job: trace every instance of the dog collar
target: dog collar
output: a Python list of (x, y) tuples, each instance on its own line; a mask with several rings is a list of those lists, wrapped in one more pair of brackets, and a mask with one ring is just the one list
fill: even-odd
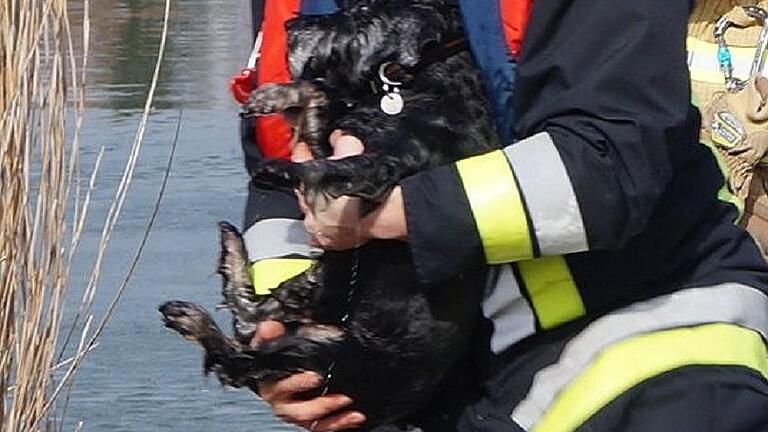
[(389, 115), (397, 115), (401, 113), (404, 107), (404, 102), (401, 92), (401, 87), (406, 86), (411, 83), (419, 72), (434, 63), (451, 57), (467, 49), (467, 44), (465, 38), (460, 38), (451, 41), (434, 49), (425, 52), (418, 63), (412, 67), (405, 67), (399, 63), (391, 62), (382, 63), (377, 70), (376, 80), (370, 82), (374, 94), (384, 93), (380, 100), (380, 110)]

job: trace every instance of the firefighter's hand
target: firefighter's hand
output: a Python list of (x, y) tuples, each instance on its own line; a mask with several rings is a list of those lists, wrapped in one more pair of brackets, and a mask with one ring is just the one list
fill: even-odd
[(310, 244), (327, 250), (345, 250), (355, 248), (370, 240), (363, 230), (360, 215), (360, 198), (344, 196), (338, 198), (326, 200), (321, 196), (316, 199), (313, 206), (309, 205), (302, 194), (298, 194), (299, 205), (304, 213), (304, 227), (310, 235)]
[[(269, 403), (275, 415), (285, 421), (302, 427), (311, 431), (336, 431), (357, 428), (365, 421), (365, 417), (362, 413), (354, 411), (346, 411), (338, 412), (353, 402), (346, 395), (334, 394), (325, 395), (308, 400), (298, 397), (302, 393), (319, 387), (323, 384), (320, 376), (312, 372), (302, 372), (277, 381), (260, 385), (259, 393), (264, 400)], [(258, 332), (251, 344), (256, 346), (260, 343), (278, 337), (284, 333), (285, 329), (282, 324), (274, 321), (267, 321), (260, 323)]]
[[(346, 196), (330, 200), (317, 199), (311, 207), (299, 193), (299, 203), (305, 215), (304, 224), (307, 231), (310, 235), (310, 244), (329, 250), (345, 250), (360, 246), (372, 238), (389, 239), (405, 239), (407, 232), (402, 194), (400, 188), (396, 187), (387, 199), (376, 209), (361, 219), (360, 214), (360, 199)], [(362, 153), (365, 145), (358, 138), (335, 131), (329, 139), (334, 152), (331, 158), (338, 159)]]
[(390, 195), (373, 211), (361, 219), (359, 210), (360, 202), (358, 198), (344, 196), (325, 202), (320, 206), (310, 207), (302, 195), (298, 195), (299, 203), (305, 215), (304, 224), (307, 231), (310, 235), (310, 244), (329, 250), (345, 250), (357, 247), (374, 238), (406, 240), (407, 228), (401, 188), (399, 186), (394, 188)]

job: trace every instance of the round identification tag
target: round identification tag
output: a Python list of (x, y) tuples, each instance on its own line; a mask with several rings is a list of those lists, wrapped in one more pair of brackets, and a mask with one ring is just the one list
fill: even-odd
[(402, 97), (399, 93), (393, 93), (386, 93), (381, 99), (380, 104), (381, 110), (385, 113), (389, 115), (396, 115), (402, 112), (404, 104)]

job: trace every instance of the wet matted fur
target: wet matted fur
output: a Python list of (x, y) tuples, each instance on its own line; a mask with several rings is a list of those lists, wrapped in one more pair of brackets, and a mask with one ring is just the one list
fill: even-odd
[[(288, 23), (289, 57), (294, 83), (263, 85), (253, 93), (245, 111), (260, 115), (283, 113), (293, 124), (297, 139), (308, 143), (317, 160), (301, 164), (280, 160), (267, 161), (251, 173), (255, 182), (272, 187), (301, 188), (312, 197), (358, 195), (372, 208), (406, 175), (499, 147), (480, 81), (467, 51), (441, 56), (441, 47), (461, 36), (459, 12), (442, 0), (340, 0), (341, 12), (328, 16), (301, 16)], [(225, 307), (233, 311), (235, 337), (226, 337), (204, 309), (194, 304), (175, 301), (160, 306), (167, 326), (205, 347), (205, 371), (214, 371), (223, 383), (256, 391), (260, 382), (280, 378), (301, 370), (313, 370), (324, 376), (331, 366), (334, 372), (328, 390), (351, 395), (356, 408), (368, 415), (364, 430), (389, 428), (424, 406), (459, 359), (467, 351), (477, 318), (484, 274), (483, 269), (469, 269), (437, 286), (419, 285), (407, 244), (399, 241), (372, 241), (355, 251), (325, 253), (308, 271), (286, 282), (266, 296), (255, 296), (247, 271), (247, 258), (241, 236), (232, 225), (221, 223), (221, 272)], [(330, 154), (327, 138), (335, 128), (358, 137), (365, 143), (365, 153), (341, 160), (320, 159)], [(386, 62), (396, 65), (387, 70), (388, 78), (402, 83), (403, 110), (395, 116), (381, 111), (382, 85), (376, 72)], [(287, 333), (254, 349), (247, 345), (264, 319), (274, 319), (286, 324)]]

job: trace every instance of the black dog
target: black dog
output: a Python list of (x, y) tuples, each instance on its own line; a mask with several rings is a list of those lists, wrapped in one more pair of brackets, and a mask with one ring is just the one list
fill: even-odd
[[(302, 164), (279, 160), (267, 161), (251, 175), (256, 182), (273, 187), (301, 188), (310, 197), (358, 196), (372, 209), (406, 175), (499, 147), (478, 75), (467, 51), (462, 49), (459, 12), (443, 0), (339, 0), (341, 12), (328, 16), (301, 16), (288, 23), (290, 67), (296, 82), (266, 85), (256, 89), (245, 109), (250, 114), (283, 113), (294, 125), (295, 139), (307, 142), (317, 160)], [(478, 313), (484, 275), (482, 269), (471, 269), (439, 286), (427, 287), (419, 285), (406, 242), (373, 241), (352, 252), (326, 252), (310, 270), (282, 284), (268, 296), (255, 296), (246, 271), (247, 261), (242, 239), (234, 227), (221, 223), (222, 245), (220, 272), (224, 280), (224, 306), (234, 311), (235, 338), (225, 337), (204, 309), (186, 302), (170, 302), (160, 307), (167, 326), (205, 346), (205, 371), (214, 370), (224, 384), (257, 390), (260, 382), (280, 378), (305, 369), (330, 377), (324, 390), (351, 395), (356, 408), (367, 414), (366, 430), (405, 419), (428, 402), (459, 358), (467, 351)], [(341, 160), (324, 160), (332, 152), (327, 143), (330, 133), (337, 128), (364, 141), (365, 153)], [(252, 349), (248, 345), (262, 320), (280, 320), (289, 329), (285, 335)]]

